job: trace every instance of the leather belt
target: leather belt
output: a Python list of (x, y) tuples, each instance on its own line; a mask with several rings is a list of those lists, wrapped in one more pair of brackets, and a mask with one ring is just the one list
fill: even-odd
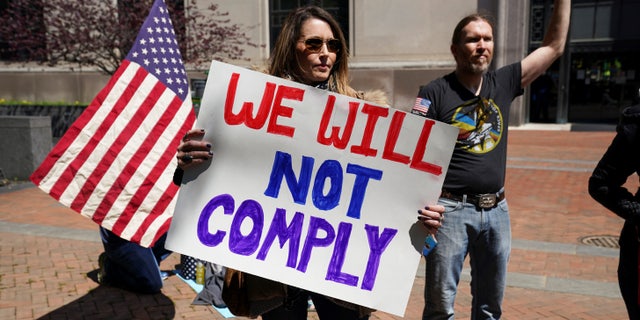
[(456, 201), (470, 203), (475, 205), (476, 207), (484, 209), (494, 208), (499, 202), (505, 199), (505, 194), (504, 190), (497, 193), (477, 194), (456, 194), (443, 189), (440, 197)]

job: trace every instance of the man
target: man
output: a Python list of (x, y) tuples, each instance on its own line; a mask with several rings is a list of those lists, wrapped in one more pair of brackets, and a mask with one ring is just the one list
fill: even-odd
[(150, 248), (143, 247), (138, 244), (119, 237), (112, 232), (100, 226), (100, 234), (105, 251), (99, 257), (99, 264), (98, 283), (121, 288), (138, 293), (153, 294), (160, 292), (163, 285), (163, 279), (168, 278), (168, 273), (161, 271), (159, 267), (160, 263), (172, 253), (164, 247), (167, 234), (163, 234), (155, 244)]
[(627, 309), (629, 319), (640, 319), (639, 285), (640, 213), (640, 191), (627, 189), (625, 185), (630, 176), (634, 174), (640, 174), (640, 89), (633, 105), (624, 109), (616, 130), (616, 135), (594, 170), (588, 182), (588, 189), (591, 197), (623, 219), (624, 223), (619, 239), (620, 248), (619, 253), (618, 276), (619, 288)]
[(510, 222), (504, 189), (506, 165), (507, 131), (511, 102), (558, 58), (563, 54), (570, 18), (570, 0), (556, 0), (550, 24), (541, 46), (521, 61), (492, 71), (488, 71), (494, 52), (494, 27), (487, 17), (477, 14), (467, 16), (460, 21), (454, 30), (450, 49), (456, 62), (455, 71), (420, 88), (417, 100), (412, 112), (459, 127), (460, 131), (439, 201), (446, 208), (442, 225), (437, 232), (438, 246), (427, 256), (424, 319), (454, 319), (454, 301), (465, 257), (469, 254), (472, 272), (471, 290), (473, 295), (471, 319), (499, 319), (502, 314), (501, 306), (505, 288), (507, 263), (510, 254), (511, 240)]

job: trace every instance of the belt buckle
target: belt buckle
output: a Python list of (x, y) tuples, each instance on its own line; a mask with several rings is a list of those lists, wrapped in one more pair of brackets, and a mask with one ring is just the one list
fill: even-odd
[(494, 194), (480, 194), (482, 195), (478, 195), (478, 206), (485, 209), (494, 207), (496, 203), (496, 195)]

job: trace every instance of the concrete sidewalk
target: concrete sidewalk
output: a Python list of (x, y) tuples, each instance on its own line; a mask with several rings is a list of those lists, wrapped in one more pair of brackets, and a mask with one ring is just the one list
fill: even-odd
[[(512, 216), (513, 247), (504, 306), (504, 319), (626, 319), (626, 312), (618, 290), (616, 273), (618, 257), (615, 240), (622, 226), (622, 221), (590, 198), (587, 192), (587, 181), (593, 169), (613, 137), (613, 131), (534, 130), (530, 127), (525, 130), (510, 130), (506, 191)], [(175, 275), (167, 279), (161, 294), (139, 295), (113, 288), (100, 286), (94, 281), (98, 256), (102, 251), (96, 224), (64, 207), (29, 183), (0, 187), (0, 319), (224, 319), (212, 307), (191, 305), (196, 293)], [(404, 318), (376, 311), (370, 319), (420, 319), (423, 302), (422, 294), (424, 286), (423, 267), (421, 263)], [(458, 319), (468, 319), (471, 301), (468, 272), (466, 271), (458, 293), (456, 309)], [(160, 266), (165, 270), (173, 269), (179, 262), (179, 254), (174, 254)], [(634, 191), (639, 185), (635, 176), (628, 184)], [(312, 312), (309, 319), (318, 319)], [(588, 245), (596, 241), (600, 246)]]

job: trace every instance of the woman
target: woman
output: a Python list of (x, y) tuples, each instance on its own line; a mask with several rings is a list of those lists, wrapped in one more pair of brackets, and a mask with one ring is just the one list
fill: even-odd
[[(283, 25), (281, 32), (277, 40), (271, 56), (267, 72), (272, 75), (299, 82), (305, 84), (322, 88), (345, 95), (356, 97), (361, 97), (348, 84), (348, 55), (345, 38), (338, 24), (331, 15), (321, 8), (311, 6), (299, 8), (291, 13)], [(375, 102), (386, 103), (385, 96), (378, 96)]]
[[(330, 14), (319, 7), (307, 6), (295, 10), (289, 15), (284, 23), (265, 72), (275, 76), (383, 105), (387, 104), (385, 95), (379, 91), (367, 92), (358, 92), (349, 86), (347, 45), (343, 34), (338, 24)], [(260, 295), (267, 298), (257, 301), (249, 301), (252, 316), (259, 313), (264, 320), (281, 319), (307, 319), (308, 298), (312, 299), (318, 315), (322, 319), (369, 319), (371, 309), (284, 284), (264, 279), (256, 279), (246, 274), (248, 280), (255, 284), (252, 290), (259, 286)], [(186, 167), (207, 158), (207, 150), (202, 148), (206, 143), (194, 141), (180, 146), (178, 156), (180, 168)], [(426, 216), (425, 225), (433, 229), (439, 226), (439, 212), (423, 210), (422, 215)], [(194, 137), (202, 133), (191, 130), (190, 134)], [(430, 215), (436, 219), (429, 219)]]
[(617, 128), (617, 133), (608, 149), (594, 170), (588, 184), (589, 192), (592, 198), (617, 215), (625, 220), (620, 236), (619, 244), (620, 246), (618, 272), (619, 287), (629, 315), (629, 319), (640, 319), (639, 284), (639, 278), (638, 271), (640, 267), (639, 259), (640, 229), (640, 192), (635, 190), (635, 194), (626, 189), (624, 185), (632, 174), (640, 174), (640, 103), (623, 109), (621, 120)]

